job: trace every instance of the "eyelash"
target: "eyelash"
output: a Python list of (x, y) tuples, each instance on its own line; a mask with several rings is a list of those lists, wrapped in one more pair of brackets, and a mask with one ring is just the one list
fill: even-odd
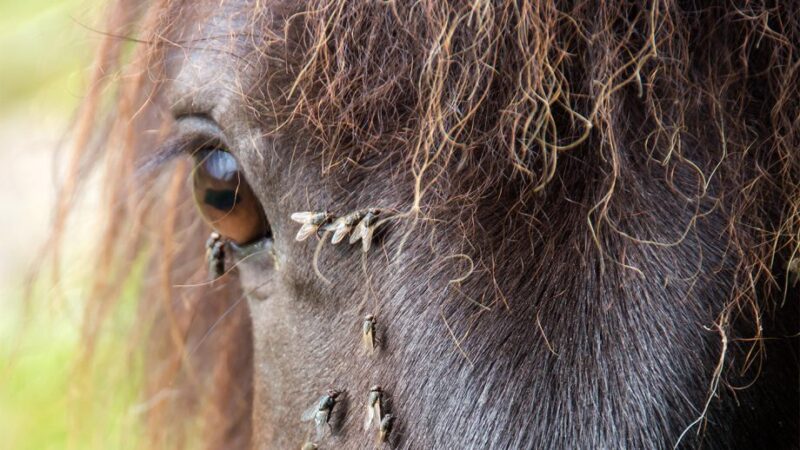
[(149, 175), (164, 169), (169, 163), (178, 158), (187, 156), (192, 157), (200, 152), (221, 148), (227, 148), (219, 138), (202, 135), (183, 135), (183, 134), (168, 139), (158, 146), (156, 150), (139, 164), (136, 173), (139, 178)]

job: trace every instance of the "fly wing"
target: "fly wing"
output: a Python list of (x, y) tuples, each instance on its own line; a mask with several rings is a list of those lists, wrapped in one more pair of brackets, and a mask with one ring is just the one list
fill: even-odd
[(306, 422), (313, 420), (315, 415), (317, 411), (317, 407), (315, 406), (311, 408), (310, 408), (303, 413), (301, 417), (301, 421)]
[(318, 441), (322, 440), (325, 436), (329, 412), (318, 411), (315, 415), (315, 420), (316, 440)]
[(364, 430), (367, 431), (374, 420), (380, 429), (381, 421), (381, 415), (380, 398), (372, 405), (367, 405), (367, 414), (364, 425)]
[(298, 223), (305, 224), (312, 223), (319, 212), (307, 211), (305, 212), (298, 212), (291, 214), (290, 219)]
[(382, 443), (388, 442), (390, 434), (391, 434), (393, 418), (392, 418), (391, 414), (387, 414), (380, 422), (380, 427), (377, 438), (377, 444), (379, 445)]
[(337, 244), (345, 238), (352, 228), (352, 226), (343, 223), (338, 226), (335, 231), (331, 240), (331, 244)]
[(318, 228), (317, 226), (310, 223), (306, 223), (301, 226), (295, 238), (296, 241), (303, 241), (305, 240), (316, 232)]
[(364, 423), (364, 430), (367, 431), (372, 423), (374, 419), (375, 410), (369, 405), (367, 405), (367, 411)]
[(350, 237), (349, 241), (350, 245), (355, 243), (364, 236), (367, 231), (368, 227), (366, 224), (367, 220), (365, 219), (357, 224), (353, 232)]
[(372, 353), (374, 350), (374, 334), (371, 328), (362, 334), (363, 345), (365, 349), (368, 353)]
[(326, 396), (322, 396), (318, 401), (314, 403), (314, 405), (302, 413), (301, 420), (302, 421), (306, 422), (315, 419), (317, 411), (319, 410), (319, 405)]
[(376, 447), (380, 447), (381, 444), (386, 442), (386, 432), (383, 430), (379, 430), (378, 434), (376, 438)]
[(369, 251), (374, 231), (375, 226), (370, 226), (365, 228), (364, 234), (362, 236), (362, 251), (365, 253)]

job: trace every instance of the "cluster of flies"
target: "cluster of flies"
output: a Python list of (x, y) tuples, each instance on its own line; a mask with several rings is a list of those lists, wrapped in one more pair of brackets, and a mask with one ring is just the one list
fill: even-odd
[(319, 237), (324, 233), (329, 232), (333, 233), (331, 240), (331, 244), (338, 244), (349, 235), (349, 241), (351, 245), (361, 240), (363, 253), (369, 251), (375, 230), (378, 225), (378, 218), (380, 210), (373, 208), (348, 213), (344, 216), (338, 217), (327, 211), (320, 212), (310, 211), (293, 213), (290, 217), (294, 221), (302, 225), (295, 238), (298, 241), (303, 241), (315, 234)]
[[(320, 238), (324, 238), (324, 233), (332, 232), (331, 244), (338, 244), (349, 236), (351, 246), (361, 240), (363, 253), (369, 251), (375, 230), (379, 224), (378, 219), (381, 210), (373, 208), (357, 211), (338, 217), (328, 212), (298, 212), (291, 215), (292, 220), (302, 225), (296, 236), (296, 241), (303, 241), (315, 234)], [(366, 415), (363, 428), (367, 432), (374, 423), (377, 428), (377, 445), (387, 442), (392, 432), (395, 417), (391, 414), (385, 413), (384, 390), (377, 385), (370, 388), (366, 401)], [(333, 411), (343, 391), (329, 390), (300, 417), (303, 422), (313, 421), (318, 441), (324, 438), (327, 430), (331, 428), (329, 423)], [(206, 243), (206, 257), (209, 275), (212, 281), (225, 274), (225, 241), (218, 233), (212, 232)], [(377, 347), (376, 330), (377, 322), (373, 314), (369, 314), (364, 317), (361, 330), (363, 347), (368, 354), (373, 354)], [(308, 442), (303, 445), (302, 450), (313, 450), (319, 448), (312, 442)]]
[[(392, 414), (384, 414), (384, 391), (380, 386), (376, 385), (370, 388), (366, 402), (366, 413), (363, 430), (368, 431), (374, 424), (378, 429), (377, 440), (378, 444), (387, 442), (392, 430), (395, 419)], [(316, 440), (324, 439), (326, 431), (330, 426), (329, 421), (339, 398), (344, 392), (335, 390), (328, 390), (324, 395), (320, 397), (314, 405), (303, 413), (301, 420), (305, 422), (313, 421), (316, 432)], [(316, 444), (309, 442), (304, 444), (303, 449), (317, 449)]]
[[(289, 218), (302, 225), (295, 238), (298, 241), (304, 241), (314, 234), (321, 240), (326, 232), (332, 232), (331, 243), (335, 245), (341, 242), (350, 235), (348, 240), (351, 245), (361, 241), (363, 253), (369, 251), (378, 222), (380, 210), (373, 208), (355, 211), (339, 217), (327, 211), (309, 211), (293, 213)], [(383, 389), (379, 386), (373, 386), (368, 393), (366, 418), (364, 424), (365, 432), (375, 422), (378, 428), (377, 444), (387, 442), (392, 430), (395, 417), (391, 414), (383, 414)], [(330, 426), (329, 421), (341, 391), (330, 390), (300, 417), (302, 421), (314, 421), (316, 432), (316, 440), (321, 440)], [(362, 340), (365, 350), (371, 354), (376, 350), (376, 319), (370, 314), (364, 317), (362, 328)], [(316, 443), (308, 442), (301, 448), (305, 450), (317, 449)]]
[[(295, 238), (298, 241), (303, 241), (315, 234), (319, 237), (323, 237), (323, 233), (332, 232), (331, 244), (338, 244), (349, 236), (349, 244), (355, 244), (360, 240), (362, 244), (362, 251), (366, 253), (370, 249), (375, 231), (379, 224), (378, 219), (381, 210), (374, 208), (351, 212), (339, 218), (327, 211), (319, 212), (298, 212), (291, 215), (292, 220), (302, 225)], [(206, 259), (208, 267), (209, 280), (213, 281), (225, 274), (225, 249), (226, 241), (218, 232), (212, 232), (206, 242)]]
[[(366, 400), (366, 413), (364, 423), (364, 430), (368, 431), (375, 423), (377, 427), (377, 445), (388, 442), (396, 418), (391, 414), (386, 413), (384, 392), (381, 386), (375, 385), (370, 388)], [(313, 421), (316, 432), (316, 441), (322, 440), (330, 426), (329, 422), (334, 408), (337, 404), (337, 400), (344, 392), (335, 390), (329, 390), (309, 409), (301, 417), (301, 421)], [(361, 331), (364, 348), (369, 354), (373, 354), (376, 349), (376, 329), (377, 323), (373, 314), (369, 314), (364, 317)], [(302, 450), (313, 450), (318, 448), (316, 444), (308, 442), (303, 445)]]

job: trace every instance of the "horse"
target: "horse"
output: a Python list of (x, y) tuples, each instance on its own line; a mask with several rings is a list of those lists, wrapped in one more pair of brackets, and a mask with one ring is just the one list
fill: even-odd
[(100, 241), (85, 336), (90, 343), (100, 332), (101, 319), (133, 272), (142, 280), (135, 350), (145, 355), (143, 399), (149, 447), (482, 449), (619, 448), (797, 448), (800, 416), (796, 283), (800, 266), (800, 28), (797, 2), (723, 1), (341, 0), (114, 1), (110, 2), (92, 76), (75, 124), (74, 147), (56, 214), (62, 225), (88, 171), (103, 172), (105, 224)]

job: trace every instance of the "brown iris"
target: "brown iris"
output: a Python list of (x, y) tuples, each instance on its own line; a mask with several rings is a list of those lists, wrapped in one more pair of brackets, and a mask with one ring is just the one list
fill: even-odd
[(229, 152), (219, 149), (200, 151), (196, 156), (196, 163), (193, 175), (193, 190), (195, 202), (202, 216), (209, 225), (223, 236), (238, 244), (245, 244), (269, 235), (269, 226), (261, 205), (241, 172), (237, 161)]

